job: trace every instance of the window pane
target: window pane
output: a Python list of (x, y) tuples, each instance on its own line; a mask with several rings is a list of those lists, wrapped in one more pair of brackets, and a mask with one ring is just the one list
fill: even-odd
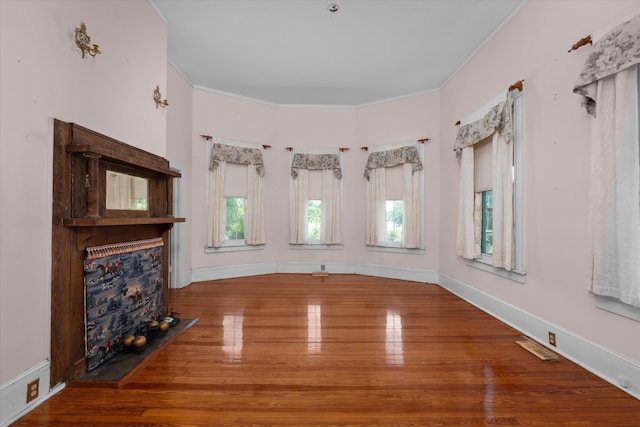
[(321, 200), (309, 200), (307, 206), (307, 235), (308, 239), (313, 240), (320, 240), (321, 224)]
[(244, 240), (244, 204), (245, 200), (244, 198), (228, 197), (226, 200), (226, 236), (227, 240)]
[(482, 192), (482, 229), (481, 252), (487, 254), (492, 254), (492, 239), (493, 235), (492, 220), (492, 190)]
[(387, 241), (392, 242), (401, 242), (402, 238), (403, 220), (403, 200), (386, 200), (386, 221)]

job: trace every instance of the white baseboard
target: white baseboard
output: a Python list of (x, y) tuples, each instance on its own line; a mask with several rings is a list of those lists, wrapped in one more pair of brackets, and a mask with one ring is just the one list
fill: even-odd
[(265, 263), (237, 266), (212, 267), (193, 270), (191, 276), (192, 282), (196, 282), (257, 275), (279, 273), (312, 274), (310, 273), (321, 271), (321, 265), (325, 266), (325, 271), (330, 274), (356, 274), (427, 283), (437, 283), (439, 277), (437, 271), (404, 268), (392, 266), (323, 262), (303, 262)]
[[(640, 365), (609, 350), (511, 305), (447, 275), (440, 273), (439, 285), (475, 306), (519, 331), (555, 352), (570, 360), (634, 397), (640, 400)], [(548, 331), (556, 334), (557, 347), (553, 347), (548, 342)]]
[[(50, 376), (50, 363), (45, 361), (28, 370), (8, 381), (0, 386), (0, 420), (0, 427), (6, 427), (55, 394), (64, 388), (64, 383), (52, 389), (49, 388)], [(26, 402), (28, 383), (39, 379), (39, 396), (27, 404)]]

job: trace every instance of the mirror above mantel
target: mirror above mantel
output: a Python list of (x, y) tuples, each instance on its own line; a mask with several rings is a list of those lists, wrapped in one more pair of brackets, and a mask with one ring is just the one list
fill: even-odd
[(106, 170), (106, 210), (113, 210), (148, 211), (148, 179), (110, 170)]

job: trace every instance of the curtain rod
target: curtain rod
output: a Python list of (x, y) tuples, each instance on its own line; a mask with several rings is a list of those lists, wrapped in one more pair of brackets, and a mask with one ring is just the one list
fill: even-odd
[[(431, 140), (431, 138), (420, 138), (422, 139), (418, 139), (417, 142), (424, 144), (426, 142)], [(369, 147), (367, 146), (363, 146), (359, 148), (364, 151), (368, 151)]]
[[(349, 151), (351, 149), (347, 147), (341, 147), (337, 149), (341, 152)], [(292, 147), (285, 147), (285, 150), (290, 151), (290, 152), (294, 150), (294, 148)]]
[[(210, 135), (208, 135), (202, 134), (201, 137), (207, 141), (213, 140), (211, 139), (214, 138)], [(263, 144), (262, 147), (264, 150), (269, 149), (273, 147), (271, 145)]]
[(570, 50), (568, 51), (569, 53), (580, 48), (580, 47), (584, 46), (588, 44), (593, 45), (593, 43), (591, 35), (587, 35), (574, 44), (572, 46)]
[[(508, 91), (510, 92), (516, 89), (517, 89), (522, 92), (523, 90), (524, 79), (522, 79), (515, 82), (509, 86)], [(462, 121), (458, 120), (454, 123), (454, 126), (458, 126), (462, 123), (460, 122)]]

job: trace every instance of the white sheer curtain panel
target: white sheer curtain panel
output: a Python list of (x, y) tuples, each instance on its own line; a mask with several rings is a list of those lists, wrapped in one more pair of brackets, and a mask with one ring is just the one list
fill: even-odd
[(458, 255), (466, 259), (475, 259), (481, 257), (480, 248), (480, 238), (476, 232), (476, 228), (474, 219), (476, 207), (474, 191), (474, 150), (473, 146), (468, 146), (461, 150), (460, 161), (459, 200), (456, 250)]
[(226, 205), (224, 195), (224, 178), (226, 171), (226, 162), (222, 161), (218, 161), (217, 167), (210, 171), (210, 176), (209, 213), (208, 217), (209, 225), (208, 247), (221, 247), (225, 240), (226, 214)]
[(309, 197), (309, 170), (305, 169), (298, 169), (296, 178), (290, 180), (291, 189), (290, 194), (291, 199), (290, 208), (290, 235), (289, 244), (305, 244), (308, 242), (307, 233), (307, 205)]
[(403, 230), (401, 246), (405, 248), (414, 249), (421, 247), (420, 236), (421, 238), (420, 227), (420, 202), (419, 195), (421, 174), (413, 172), (412, 164), (406, 162), (403, 166), (403, 202), (404, 206), (403, 215)]
[(336, 178), (333, 169), (322, 169), (322, 194), (321, 205), (322, 209), (321, 222), (321, 244), (338, 244), (342, 243), (341, 228), (341, 200), (342, 188), (341, 179)]
[(366, 245), (377, 246), (381, 245), (386, 239), (386, 195), (385, 168), (378, 168), (370, 170), (369, 180), (367, 181), (366, 192), (367, 209), (366, 210), (366, 237), (365, 241)]
[(589, 240), (587, 288), (596, 295), (611, 297), (631, 306), (640, 307), (640, 112), (639, 107), (640, 15), (615, 28), (595, 43), (574, 88), (574, 92), (583, 96), (584, 105), (593, 117), (592, 122), (589, 204), (588, 208)]
[(248, 184), (245, 221), (245, 237), (247, 245), (260, 245), (266, 243), (265, 235), (264, 216), (263, 189), (263, 177), (260, 176), (255, 165), (248, 165)]

